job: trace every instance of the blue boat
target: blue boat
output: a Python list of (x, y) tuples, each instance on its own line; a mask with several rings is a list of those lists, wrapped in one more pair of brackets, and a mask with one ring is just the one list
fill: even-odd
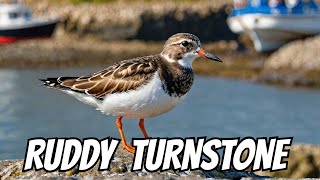
[(277, 49), (286, 43), (293, 40), (310, 36), (320, 33), (320, 1), (310, 0), (234, 0), (234, 10), (227, 20), (230, 28), (234, 33), (243, 33), (248, 34), (251, 38), (257, 51), (269, 51)]

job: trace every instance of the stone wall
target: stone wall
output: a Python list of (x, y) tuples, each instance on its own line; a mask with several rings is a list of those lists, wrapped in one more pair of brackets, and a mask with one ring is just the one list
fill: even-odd
[(63, 21), (63, 30), (74, 33), (80, 36), (90, 35), (104, 40), (115, 39), (130, 39), (153, 40), (165, 40), (170, 36), (178, 32), (188, 32), (196, 34), (202, 39), (207, 41), (226, 40), (235, 40), (238, 36), (232, 33), (228, 27), (226, 21), (228, 14), (231, 10), (232, 4), (232, 0), (216, 0), (212, 1), (192, 1), (188, 2), (180, 1), (154, 1), (150, 2), (142, 1), (119, 1), (103, 4), (65, 4), (49, 3), (45, 1), (38, 2), (30, 1), (29, 4), (32, 8), (35, 15), (52, 15), (61, 17)]
[(319, 178), (320, 176), (320, 147), (315, 145), (301, 144), (297, 145), (293, 145), (290, 150), (289, 158), (285, 159), (288, 161), (288, 169), (283, 171), (277, 171), (273, 172), (265, 171), (256, 172), (257, 174), (262, 175), (274, 177), (293, 178)]

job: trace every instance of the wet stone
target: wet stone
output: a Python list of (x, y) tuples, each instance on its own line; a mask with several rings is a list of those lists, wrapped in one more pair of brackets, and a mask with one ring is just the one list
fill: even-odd
[(83, 172), (78, 172), (77, 168), (72, 169), (71, 171), (63, 172), (59, 172), (57, 171), (49, 173), (42, 170), (36, 172), (33, 170), (26, 172), (22, 172), (23, 162), (15, 160), (11, 161), (0, 161), (0, 176), (5, 179), (36, 179), (34, 178), (43, 179), (50, 179), (54, 178), (63, 179), (75, 179), (79, 178), (92, 179), (108, 178), (115, 179), (148, 179), (152, 178), (159, 179), (195, 179), (218, 178), (234, 178), (251, 177), (258, 178), (260, 177), (252, 173), (233, 171), (235, 170), (225, 171), (221, 172), (217, 170), (215, 170), (208, 172), (204, 172), (200, 170), (180, 172), (171, 170), (162, 172), (148, 172), (144, 169), (140, 171), (135, 172), (131, 172), (131, 165), (133, 161), (133, 155), (129, 153), (121, 148), (118, 148), (115, 154), (114, 158), (111, 162), (109, 170), (101, 171), (98, 170), (99, 162), (91, 169), (87, 171)]

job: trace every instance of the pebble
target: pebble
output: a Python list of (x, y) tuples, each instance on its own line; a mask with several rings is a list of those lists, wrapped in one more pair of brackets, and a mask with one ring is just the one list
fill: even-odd
[(146, 176), (148, 174), (144, 172), (140, 172), (139, 174), (138, 172), (138, 176)]

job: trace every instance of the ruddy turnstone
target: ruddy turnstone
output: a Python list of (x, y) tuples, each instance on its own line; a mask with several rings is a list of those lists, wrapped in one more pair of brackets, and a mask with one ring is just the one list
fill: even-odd
[(145, 138), (149, 137), (144, 126), (144, 118), (153, 117), (167, 112), (171, 110), (179, 104), (183, 100), (193, 84), (194, 76), (192, 68), (192, 62), (199, 57), (203, 57), (220, 62), (223, 62), (218, 57), (203, 50), (199, 39), (197, 36), (187, 33), (179, 33), (172, 36), (167, 40), (161, 53), (156, 55), (135, 58), (119, 62), (101, 71), (88, 76), (74, 77), (64, 77), (41, 79), (47, 87), (58, 89), (76, 98), (86, 104), (93, 106), (102, 113), (117, 116), (116, 124), (118, 128), (122, 141), (123, 147), (132, 153), (136, 150), (127, 143), (122, 128), (122, 117), (139, 119), (139, 126)]

